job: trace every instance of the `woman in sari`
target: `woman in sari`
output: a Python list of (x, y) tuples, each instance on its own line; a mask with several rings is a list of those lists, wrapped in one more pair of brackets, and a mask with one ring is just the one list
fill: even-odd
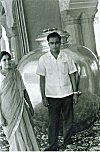
[(11, 56), (8, 52), (4, 51), (1, 52), (0, 60), (1, 64), (0, 77), (0, 124), (3, 128), (5, 134), (9, 143), (11, 152), (12, 151), (37, 151), (39, 150), (38, 145), (36, 140), (32, 123), (32, 117), (34, 113), (29, 97), (23, 83), (23, 81), (19, 72), (16, 68), (11, 68)]

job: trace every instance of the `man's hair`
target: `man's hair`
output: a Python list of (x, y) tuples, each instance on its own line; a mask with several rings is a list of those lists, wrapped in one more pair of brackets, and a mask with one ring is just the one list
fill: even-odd
[(3, 57), (3, 56), (8, 55), (10, 58), (11, 60), (11, 56), (10, 53), (9, 53), (6, 51), (2, 51), (0, 54), (0, 62), (1, 60)]
[(50, 33), (47, 37), (47, 38), (48, 43), (50, 38), (58, 37), (61, 42), (61, 36), (56, 32), (52, 32), (54, 33)]

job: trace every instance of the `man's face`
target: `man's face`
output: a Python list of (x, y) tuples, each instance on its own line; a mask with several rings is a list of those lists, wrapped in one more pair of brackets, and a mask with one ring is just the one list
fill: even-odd
[(61, 41), (60, 41), (58, 37), (52, 37), (48, 39), (50, 40), (49, 41), (48, 44), (50, 48), (50, 51), (54, 53), (58, 53), (60, 50)]

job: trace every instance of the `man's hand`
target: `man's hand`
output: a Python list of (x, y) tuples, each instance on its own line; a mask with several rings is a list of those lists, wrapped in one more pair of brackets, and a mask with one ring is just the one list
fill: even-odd
[(48, 101), (46, 97), (42, 98), (43, 105), (46, 107), (48, 107), (49, 106)]
[(74, 94), (73, 97), (73, 103), (76, 104), (77, 104), (78, 100), (78, 94)]

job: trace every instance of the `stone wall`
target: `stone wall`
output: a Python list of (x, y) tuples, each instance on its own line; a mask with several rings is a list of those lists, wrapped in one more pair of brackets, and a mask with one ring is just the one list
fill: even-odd
[(56, 27), (56, 28), (61, 29), (61, 19), (59, 7), (59, 3), (58, 0), (23, 0), (23, 4), (25, 19), (27, 31), (29, 42), (30, 51), (31, 51), (37, 48), (38, 46), (36, 42), (35, 43), (35, 39), (36, 39), (38, 35), (42, 33), (44, 29), (48, 29)]

